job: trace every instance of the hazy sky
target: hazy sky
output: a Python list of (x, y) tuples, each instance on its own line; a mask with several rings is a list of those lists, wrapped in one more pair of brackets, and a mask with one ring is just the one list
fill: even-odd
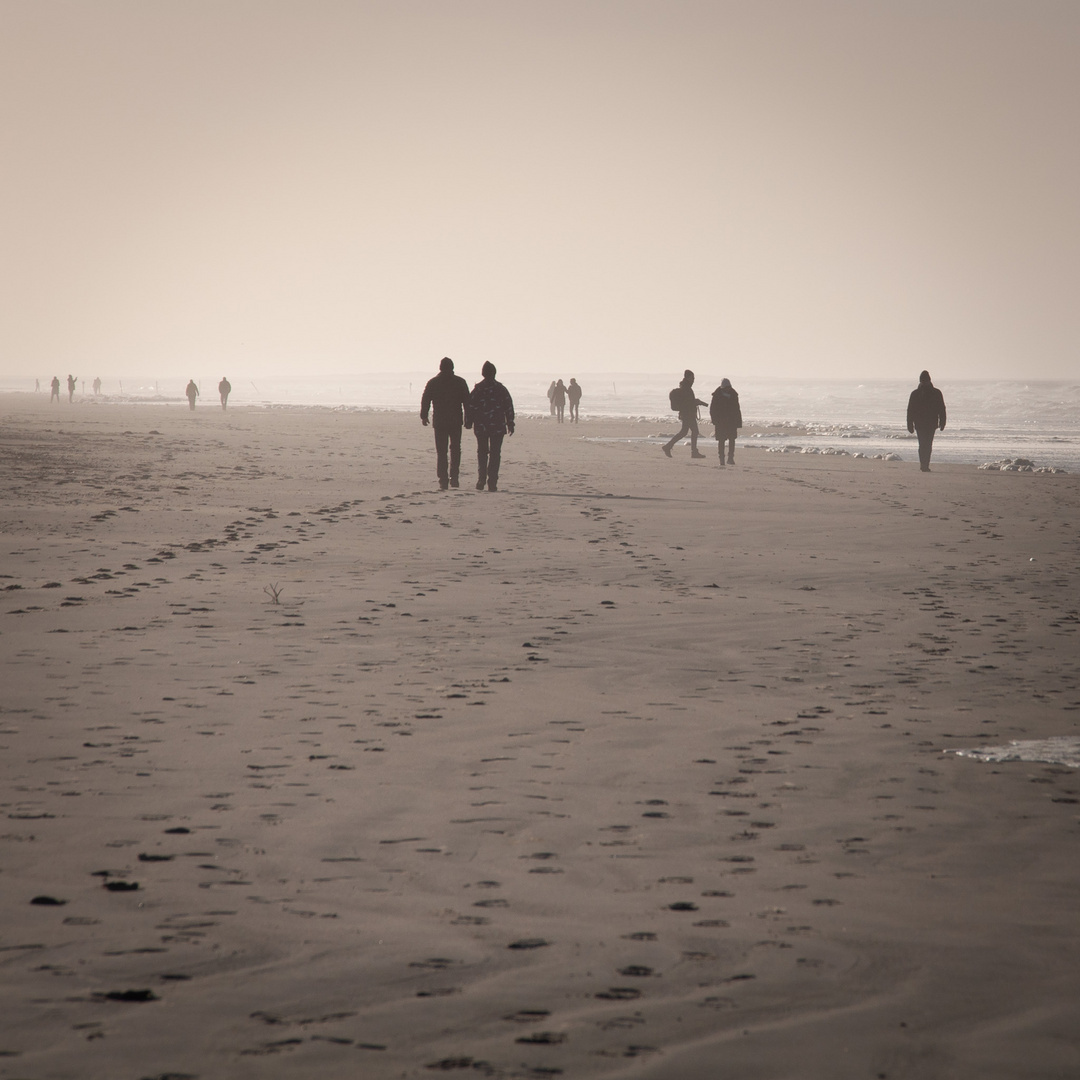
[(490, 358), (504, 371), (678, 370), (687, 365), (748, 374), (913, 377), (926, 365), (940, 382), (966, 376), (1080, 378), (1080, 131), (1080, 2), (1066, 0), (250, 0), (0, 0), (0, 375), (251, 373), (355, 372), (373, 368), (434, 369), (444, 353), (471, 370)]

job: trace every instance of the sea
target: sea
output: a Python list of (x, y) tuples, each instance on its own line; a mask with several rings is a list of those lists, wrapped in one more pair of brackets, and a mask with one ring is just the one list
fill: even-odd
[[(906, 403), (915, 381), (753, 377), (731, 378), (740, 395), (745, 427), (772, 429), (766, 434), (741, 436), (740, 445), (793, 453), (893, 454), (904, 460), (917, 461), (917, 440), (906, 431)], [(1080, 473), (1080, 381), (946, 380), (937, 383), (946, 400), (948, 423), (934, 443), (934, 461), (985, 465), (1022, 463), (1016, 468), (1053, 468)], [(231, 376), (230, 408), (300, 408), (417, 411), (424, 385), (434, 372), (418, 370), (371, 375)], [(663, 375), (612, 372), (575, 375), (583, 389), (580, 437), (590, 438), (587, 419), (627, 420), (626, 441), (656, 441), (663, 436), (651, 428), (647, 433), (634, 422), (661, 420), (674, 432), (676, 420), (668, 406), (668, 394), (682, 372)], [(134, 375), (102, 377), (101, 395), (94, 397), (90, 378), (79, 378), (74, 401), (81, 405), (119, 405), (136, 402), (187, 408), (184, 392), (188, 377), (151, 378)], [(518, 413), (545, 417), (550, 413), (547, 393), (552, 374), (507, 372), (499, 376), (512, 393)], [(200, 407), (216, 406), (218, 375), (194, 378), (201, 390)], [(0, 392), (35, 393), (35, 379), (0, 379)], [(721, 378), (699, 374), (695, 388), (701, 400), (708, 400)], [(711, 435), (706, 409), (701, 409), (702, 431)], [(42, 378), (38, 392), (48, 398), (48, 381)], [(477, 373), (461, 372), (473, 382)], [(60, 393), (66, 405), (66, 385)]]

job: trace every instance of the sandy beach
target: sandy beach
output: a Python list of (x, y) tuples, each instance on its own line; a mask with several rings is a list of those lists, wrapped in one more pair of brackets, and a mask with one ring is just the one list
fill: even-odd
[(719, 469), (712, 439), (666, 459), (655, 443), (590, 440), (653, 433), (637, 424), (523, 418), (505, 445), (499, 493), (474, 491), (474, 439), (466, 432), (461, 490), (439, 492), (431, 433), (416, 416), (388, 412), (47, 403), (14, 393), (0, 397), (0, 749), (0, 946), (3, 1080), (251, 1080), (452, 1076), (768, 1080), (1062, 1078), (1080, 1076), (1079, 773), (1059, 763), (970, 761), (948, 751), (1080, 733), (1080, 477), (989, 473), (970, 466), (773, 454), (738, 446), (736, 467)]

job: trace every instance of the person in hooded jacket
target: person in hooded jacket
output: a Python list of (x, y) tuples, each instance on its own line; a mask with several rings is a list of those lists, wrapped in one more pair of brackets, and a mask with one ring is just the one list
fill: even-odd
[(513, 435), (515, 430), (515, 416), (512, 398), (505, 386), (495, 380), (496, 366), (486, 361), (482, 368), (483, 380), (474, 386), (470, 400), (474, 432), (477, 442), (478, 468), (477, 490), (483, 490), (486, 485), (489, 492), (497, 491), (503, 439), (506, 434)]
[(434, 432), (437, 456), (437, 475), (441, 490), (459, 487), (462, 427), (471, 428), (472, 424), (469, 387), (465, 380), (454, 374), (454, 363), (448, 356), (440, 360), (440, 373), (427, 382), (422, 397), (420, 416), (424, 427), (429, 424), (429, 410), (433, 408)]
[(727, 464), (734, 465), (734, 448), (738, 430), (743, 424), (739, 396), (728, 379), (724, 378), (713, 394), (710, 406), (710, 416), (715, 428), (715, 434), (718, 444), (720, 466), (725, 466), (725, 442), (728, 446)]
[(946, 423), (946, 408), (941, 391), (933, 385), (928, 371), (924, 370), (920, 375), (919, 386), (910, 394), (906, 420), (909, 433), (916, 433), (918, 438), (920, 467), (922, 472), (928, 472), (934, 437), (937, 430), (944, 430)]

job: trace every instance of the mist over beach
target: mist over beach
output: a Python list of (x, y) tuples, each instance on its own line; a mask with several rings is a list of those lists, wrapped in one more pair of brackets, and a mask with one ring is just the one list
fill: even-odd
[[(266, 0), (0, 0), (0, 284), (0, 1080), (417, 1080), (434, 1075), (625, 1080), (1064, 1080), (1080, 1075), (1077, 839), (1080, 834), (1080, 306), (1078, 6), (1053, 0), (581, 2)], [(580, 415), (563, 414), (559, 379), (581, 386)]]

